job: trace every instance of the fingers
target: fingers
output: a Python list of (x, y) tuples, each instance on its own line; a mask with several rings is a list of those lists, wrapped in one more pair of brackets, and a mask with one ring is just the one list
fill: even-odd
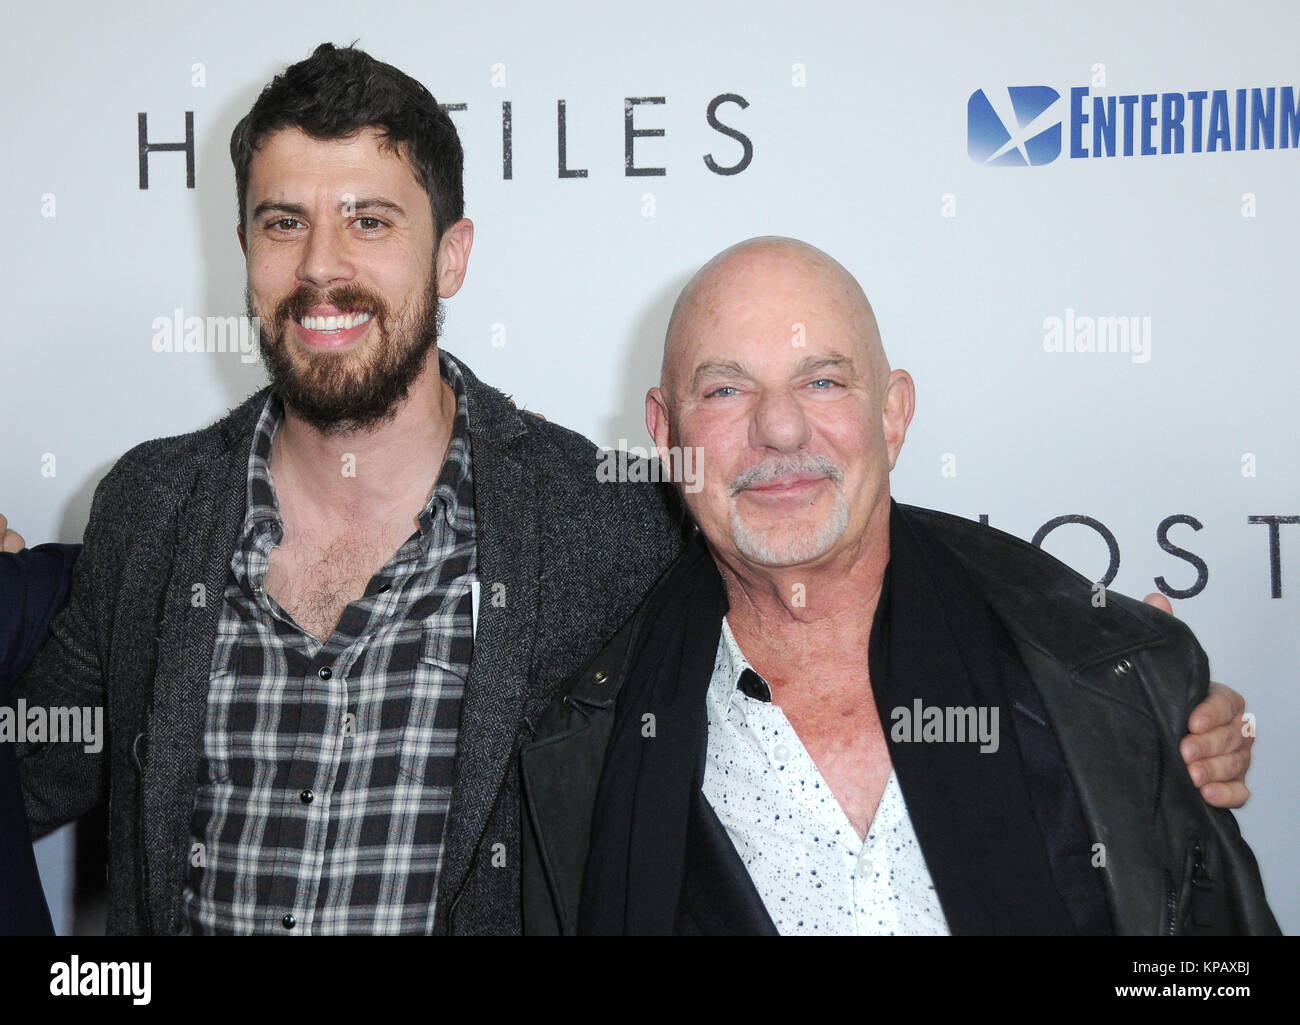
[(1200, 792), (1204, 800), (1211, 806), (1228, 809), (1234, 809), (1242, 807), (1252, 795), (1244, 783), (1214, 783), (1200, 787)]
[(1234, 690), (1220, 683), (1211, 681), (1205, 700), (1195, 707), (1189, 717), (1188, 724), (1189, 731), (1194, 734), (1200, 734), (1225, 725), (1237, 726), (1246, 706), (1244, 697)]
[(1144, 599), (1145, 603), (1160, 609), (1168, 614), (1173, 614), (1172, 606), (1167, 597), (1159, 593), (1154, 592), (1147, 595)]
[[(1180, 753), (1187, 764), (1189, 775), (1207, 803), (1219, 808), (1240, 808), (1249, 799), (1250, 793), (1244, 782), (1250, 763), (1254, 737), (1244, 735), (1237, 713), (1229, 723), (1196, 735), (1185, 737), (1180, 744)], [(1215, 695), (1232, 710), (1240, 706), (1227, 696), (1241, 697), (1227, 688), (1223, 688), (1224, 694)], [(1203, 706), (1198, 706), (1194, 718)]]
[(1208, 759), (1241, 751), (1249, 752), (1255, 738), (1243, 736), (1241, 726), (1234, 724), (1221, 726), (1207, 732), (1184, 737), (1179, 746), (1180, 753), (1188, 765)]
[(1189, 773), (1194, 783), (1199, 787), (1215, 783), (1222, 783), (1226, 784), (1243, 783), (1251, 761), (1251, 754), (1249, 748), (1200, 760), (1189, 765)]
[(24, 538), (14, 531), (8, 529), (6, 517), (0, 514), (0, 552), (18, 552), (26, 547)]

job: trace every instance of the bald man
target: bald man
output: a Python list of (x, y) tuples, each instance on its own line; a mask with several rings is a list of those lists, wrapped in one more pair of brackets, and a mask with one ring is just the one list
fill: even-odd
[(661, 383), (646, 396), (646, 423), (661, 452), (694, 450), (696, 478), (679, 490), (699, 530), (629, 624), (564, 689), (522, 755), (525, 808), (524, 919), (526, 931), (601, 934), (1157, 934), (1277, 932), (1254, 860), (1229, 812), (1207, 807), (1184, 769), (1178, 746), (1184, 722), (1208, 689), (1207, 659), (1186, 627), (1160, 610), (1115, 594), (1096, 609), (1091, 583), (1041, 551), (990, 527), (893, 502), (889, 481), (915, 407), (913, 379), (888, 365), (870, 304), (855, 279), (828, 255), (792, 239), (755, 239), (727, 250), (703, 267), (681, 293), (668, 327)]

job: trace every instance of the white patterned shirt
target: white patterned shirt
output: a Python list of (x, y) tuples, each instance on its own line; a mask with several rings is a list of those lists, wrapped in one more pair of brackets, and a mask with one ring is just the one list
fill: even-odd
[(729, 835), (780, 935), (947, 935), (949, 931), (895, 774), (892, 769), (865, 841), (861, 839), (780, 707), (771, 702), (767, 685), (753, 671), (724, 619), (708, 697), (708, 744), (703, 791)]

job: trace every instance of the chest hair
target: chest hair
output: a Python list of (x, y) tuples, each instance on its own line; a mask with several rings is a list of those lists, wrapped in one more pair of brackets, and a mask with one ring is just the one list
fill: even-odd
[(266, 579), (267, 591), (299, 626), (324, 643), (334, 633), (347, 605), (363, 596), (368, 582), (396, 551), (396, 542), (389, 548), (386, 539), (358, 532), (351, 532), (330, 539), (303, 537), (273, 549)]

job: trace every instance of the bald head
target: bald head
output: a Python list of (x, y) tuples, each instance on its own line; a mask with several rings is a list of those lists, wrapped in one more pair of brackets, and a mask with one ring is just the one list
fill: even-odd
[(806, 333), (815, 323), (820, 330), (845, 334), (835, 340), (839, 346), (854, 347), (877, 393), (885, 387), (890, 372), (872, 308), (858, 281), (838, 262), (818, 248), (792, 238), (767, 236), (748, 239), (721, 252), (699, 269), (682, 290), (673, 309), (666, 334), (661, 375), (661, 389), (671, 402), (694, 369), (695, 343), (717, 329), (741, 321), (763, 321), (769, 326), (782, 323), (792, 345), (807, 344)]
[(692, 487), (678, 474), (687, 508), (721, 563), (738, 574), (779, 572), (792, 567), (849, 566), (888, 554), (889, 479), (912, 415), (915, 394), (909, 374), (888, 368), (872, 308), (857, 281), (836, 261), (811, 245), (787, 238), (755, 238), (728, 249), (707, 263), (684, 288), (672, 313), (666, 339), (661, 384), (646, 395), (646, 424), (661, 456), (695, 454)]

